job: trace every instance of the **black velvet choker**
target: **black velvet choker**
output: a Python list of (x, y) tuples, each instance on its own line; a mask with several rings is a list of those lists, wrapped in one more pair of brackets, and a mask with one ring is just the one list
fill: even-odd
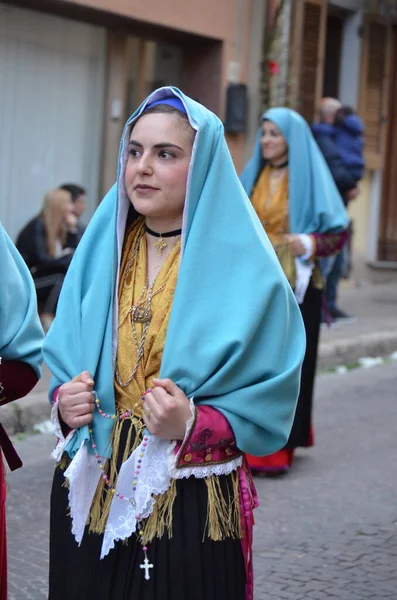
[(281, 169), (287, 167), (289, 163), (288, 158), (286, 161), (279, 165), (274, 165), (269, 162), (269, 166), (273, 169)]
[(163, 233), (159, 233), (152, 230), (146, 225), (145, 226), (145, 231), (150, 235), (159, 238), (166, 238), (173, 237), (181, 235), (182, 231), (181, 229)]

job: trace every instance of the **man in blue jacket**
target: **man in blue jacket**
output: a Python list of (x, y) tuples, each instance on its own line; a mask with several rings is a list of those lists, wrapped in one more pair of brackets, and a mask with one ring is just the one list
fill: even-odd
[[(354, 167), (350, 167), (342, 158), (343, 153), (338, 142), (344, 132), (339, 131), (339, 125), (336, 121), (338, 112), (342, 108), (340, 103), (337, 99), (329, 98), (323, 98), (320, 105), (320, 122), (312, 125), (312, 131), (318, 145), (327, 163), (339, 191), (346, 206), (350, 200), (356, 197), (357, 193), (358, 171), (355, 158)], [(351, 321), (352, 317), (337, 307), (337, 295), (339, 282), (342, 276), (347, 256), (347, 245), (336, 257), (323, 259), (322, 264), (323, 275), (326, 279), (326, 301), (329, 314), (333, 321), (340, 320), (344, 322)]]

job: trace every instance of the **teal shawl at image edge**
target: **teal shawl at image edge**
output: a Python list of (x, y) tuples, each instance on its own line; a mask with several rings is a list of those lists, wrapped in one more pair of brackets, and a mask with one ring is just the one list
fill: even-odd
[[(335, 233), (343, 231), (348, 227), (349, 219), (341, 197), (324, 158), (314, 139), (307, 123), (299, 114), (289, 108), (274, 108), (265, 112), (262, 117), (262, 121), (268, 119), (276, 124), (281, 131), (288, 145), (289, 163), (289, 217), (291, 233)], [(261, 130), (259, 130), (257, 136), (252, 156), (246, 165), (241, 176), (241, 181), (247, 194), (251, 196), (255, 184), (264, 165), (260, 144)]]
[(35, 371), (39, 378), (41, 374), (41, 349), (43, 338), (43, 332), (37, 312), (37, 304), (35, 288), (31, 275), (24, 261), (0, 223), (0, 356), (5, 360), (19, 360), (30, 365)]
[[(109, 191), (96, 212), (76, 252), (65, 280), (56, 317), (44, 344), (44, 358), (53, 374), (50, 396), (55, 388), (84, 370), (92, 373), (103, 410), (109, 414), (115, 411), (113, 381), (115, 340), (113, 332), (118, 329), (112, 318), (118, 263), (116, 238), (117, 216), (127, 201), (124, 184), (124, 167), (127, 157), (130, 125), (149, 102), (173, 95), (181, 99), (197, 131), (189, 174), (187, 195), (183, 226), (181, 262), (161, 365), (161, 376), (173, 379), (189, 397), (220, 410), (230, 422), (241, 450), (258, 455), (269, 454), (284, 446), (290, 433), (300, 384), (300, 371), (305, 349), (305, 333), (298, 305), (270, 244), (239, 180), (225, 141), (222, 123), (215, 115), (174, 88), (161, 88), (148, 97), (126, 124), (120, 148), (118, 183)], [(112, 422), (95, 412), (93, 425), (96, 444), (101, 455), (109, 457)], [(88, 441), (88, 427), (81, 427), (68, 445), (69, 455), (73, 457), (83, 441)]]

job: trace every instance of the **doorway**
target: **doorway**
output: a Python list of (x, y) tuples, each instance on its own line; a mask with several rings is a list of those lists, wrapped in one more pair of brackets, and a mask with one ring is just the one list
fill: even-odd
[(328, 14), (326, 27), (325, 55), (324, 60), (323, 97), (329, 97), (338, 98), (340, 93), (340, 80), (341, 60), (344, 20), (344, 15), (338, 14)]
[(378, 246), (378, 258), (380, 261), (397, 262), (397, 174), (396, 166), (397, 164), (397, 113), (395, 109), (395, 105), (397, 96), (397, 27), (393, 27), (391, 39), (391, 72), (389, 95), (389, 108), (388, 112), (389, 120), (387, 130), (387, 135), (385, 161), (385, 166), (383, 180), (383, 189), (381, 201), (380, 224)]

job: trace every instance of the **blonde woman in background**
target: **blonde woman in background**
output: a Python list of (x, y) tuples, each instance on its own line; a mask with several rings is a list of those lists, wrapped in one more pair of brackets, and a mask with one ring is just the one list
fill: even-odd
[(73, 212), (73, 205), (70, 193), (61, 189), (51, 189), (44, 197), (42, 211), (28, 223), (19, 234), (16, 245), (30, 270), (34, 280), (42, 323), (44, 330), (48, 329), (54, 317), (62, 284), (80, 237), (77, 226), (77, 219)]

